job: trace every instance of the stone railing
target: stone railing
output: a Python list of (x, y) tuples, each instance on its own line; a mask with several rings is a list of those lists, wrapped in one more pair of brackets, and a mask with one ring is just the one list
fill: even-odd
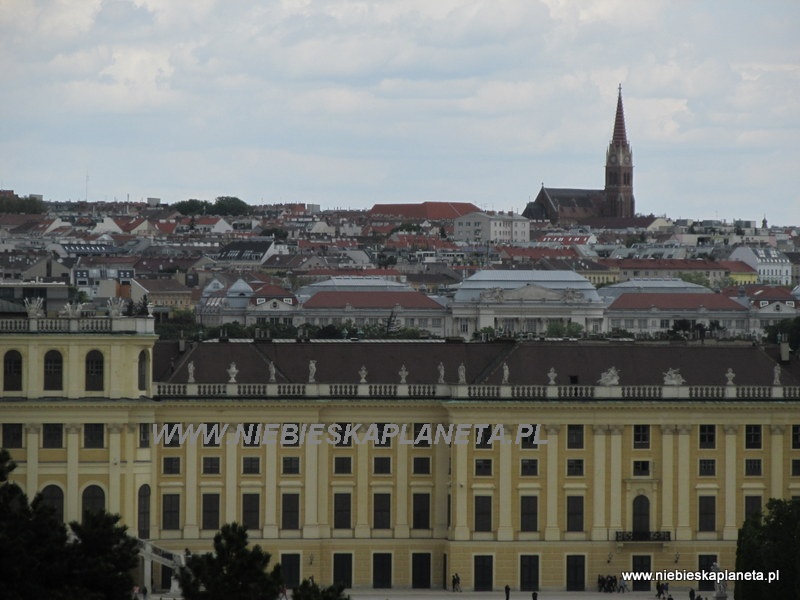
[(37, 333), (52, 334), (67, 333), (92, 334), (125, 333), (154, 334), (154, 319), (145, 317), (104, 317), (19, 318), (0, 319), (0, 334)]

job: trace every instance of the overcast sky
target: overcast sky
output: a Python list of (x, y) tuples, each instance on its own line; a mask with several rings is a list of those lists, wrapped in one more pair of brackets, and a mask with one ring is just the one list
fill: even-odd
[(249, 203), (302, 202), (334, 207), (366, 208), (377, 202), (469, 201), (487, 209), (521, 211), (541, 187), (602, 188), (619, 84), (622, 88), (628, 135), (634, 151), (636, 211), (678, 218), (767, 219), (772, 224), (800, 224), (800, 1), (578, 0), (0, 0), (0, 187), (53, 200), (140, 200), (152, 195), (167, 202), (234, 194)]

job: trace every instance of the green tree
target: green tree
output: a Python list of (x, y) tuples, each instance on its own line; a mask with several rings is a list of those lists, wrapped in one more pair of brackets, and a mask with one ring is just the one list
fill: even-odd
[(9, 452), (5, 448), (0, 448), (0, 483), (4, 483), (8, 480), (8, 476), (16, 467), (16, 463), (12, 460)]
[(292, 600), (349, 600), (349, 595), (344, 594), (344, 584), (337, 583), (327, 587), (320, 587), (316, 582), (312, 582), (305, 578), (299, 586), (292, 589)]
[(681, 280), (686, 282), (695, 284), (710, 288), (711, 286), (709, 279), (705, 276), (700, 273), (696, 272), (682, 272), (677, 275)]
[(250, 214), (252, 210), (250, 206), (240, 199), (236, 197), (228, 196), (221, 196), (216, 198), (212, 208), (213, 214), (220, 215), (229, 215), (233, 216)]
[(102, 511), (90, 511), (85, 513), (82, 522), (71, 522), (70, 526), (75, 538), (68, 546), (70, 577), (75, 591), (85, 589), (79, 596), (87, 599), (108, 600), (129, 600), (134, 581), (130, 572), (138, 566), (138, 548), (135, 539), (127, 535), (127, 527), (119, 524), (120, 516)]
[(223, 526), (215, 536), (213, 542), (214, 552), (188, 556), (186, 566), (179, 569), (178, 578), (185, 600), (276, 600), (281, 584), (280, 567), (276, 565), (270, 573), (266, 570), (271, 556), (258, 545), (248, 548), (248, 538), (245, 527), (234, 522)]
[(206, 214), (210, 214), (212, 211), (212, 205), (209, 201), (194, 199), (189, 199), (187, 200), (175, 203), (172, 208), (185, 216), (190, 216)]
[(734, 597), (738, 600), (771, 600), (777, 598), (800, 598), (800, 514), (800, 500), (769, 499), (764, 514), (759, 513), (748, 517), (738, 534), (736, 560), (736, 570), (769, 572), (779, 570), (781, 579), (772, 582), (760, 581), (741, 581), (736, 583)]
[(800, 317), (796, 317), (792, 319), (783, 319), (775, 324), (765, 327), (765, 331), (767, 336), (767, 340), (772, 343), (777, 343), (779, 338), (783, 341), (788, 341), (792, 350), (797, 351), (800, 346)]

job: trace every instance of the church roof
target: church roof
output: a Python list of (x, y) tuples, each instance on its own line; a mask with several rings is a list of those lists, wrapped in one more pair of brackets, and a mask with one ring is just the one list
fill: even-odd
[(614, 127), (612, 138), (612, 144), (617, 147), (626, 146), (628, 145), (627, 139), (621, 90), (621, 84), (619, 88), (617, 107), (616, 111)]

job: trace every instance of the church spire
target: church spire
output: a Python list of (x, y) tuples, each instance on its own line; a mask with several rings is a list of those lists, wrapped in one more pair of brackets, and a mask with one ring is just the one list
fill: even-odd
[(618, 89), (618, 97), (612, 142), (614, 146), (618, 147), (623, 146), (621, 147), (627, 146), (627, 139), (621, 90), (621, 83)]

